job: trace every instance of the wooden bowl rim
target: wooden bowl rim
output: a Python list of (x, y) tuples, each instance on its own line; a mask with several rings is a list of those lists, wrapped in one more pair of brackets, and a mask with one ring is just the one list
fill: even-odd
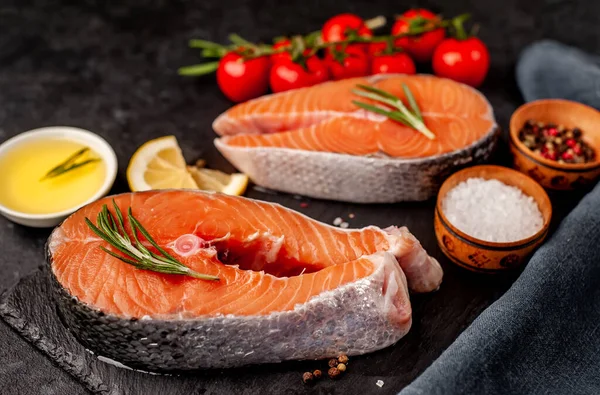
[[(547, 234), (552, 217), (553, 211), (550, 199), (543, 187), (533, 179), (518, 171), (507, 167), (494, 165), (478, 165), (463, 169), (453, 174), (445, 180), (441, 187), (436, 200), (435, 215), (439, 216), (441, 223), (452, 233), (472, 245), (492, 250), (498, 250), (505, 251), (521, 249), (533, 244), (543, 239)], [(538, 192), (538, 197), (525, 194), (533, 198), (540, 207), (540, 201), (545, 202), (550, 209), (548, 216), (543, 218), (544, 220), (543, 224), (539, 231), (527, 238), (511, 242), (492, 242), (479, 239), (468, 234), (455, 227), (447, 218), (442, 209), (442, 201), (446, 194), (441, 194), (446, 185), (450, 183), (461, 175), (467, 173), (475, 173), (482, 168), (488, 168), (509, 173), (514, 177), (523, 179), (534, 187)]]
[(510, 140), (517, 150), (533, 161), (543, 166), (556, 170), (570, 172), (577, 172), (593, 170), (600, 167), (600, 161), (598, 157), (600, 153), (600, 147), (593, 147), (597, 154), (597, 159), (593, 162), (578, 164), (563, 164), (547, 159), (535, 154), (530, 150), (519, 140), (518, 135), (522, 125), (520, 126), (516, 124), (516, 119), (521, 113), (530, 108), (550, 104), (558, 104), (567, 107), (580, 107), (589, 111), (598, 112), (595, 108), (578, 102), (562, 99), (540, 99), (523, 104), (516, 109), (511, 116), (509, 127)]

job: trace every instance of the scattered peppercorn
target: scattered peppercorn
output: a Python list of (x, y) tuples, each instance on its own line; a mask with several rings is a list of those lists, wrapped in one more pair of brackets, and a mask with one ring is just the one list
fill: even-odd
[[(341, 374), (347, 370), (347, 364), (349, 360), (348, 355), (342, 354), (337, 358), (333, 358), (328, 360), (329, 369), (327, 372), (328, 376), (332, 379), (337, 379)], [(312, 372), (305, 372), (302, 377), (303, 382), (307, 384), (310, 382), (317, 380), (321, 378), (323, 374), (321, 370), (317, 369)]]
[(578, 128), (569, 129), (562, 125), (546, 124), (528, 119), (519, 133), (519, 139), (524, 145), (535, 153), (547, 159), (564, 163), (569, 163), (574, 164), (591, 162), (595, 160), (595, 151), (582, 138), (582, 131)]
[(302, 377), (302, 379), (305, 384), (307, 384), (313, 381), (314, 377), (312, 373), (309, 372), (305, 372)]
[(331, 379), (335, 379), (339, 378), (340, 374), (341, 374), (340, 370), (335, 367), (333, 367), (328, 370), (328, 375)]

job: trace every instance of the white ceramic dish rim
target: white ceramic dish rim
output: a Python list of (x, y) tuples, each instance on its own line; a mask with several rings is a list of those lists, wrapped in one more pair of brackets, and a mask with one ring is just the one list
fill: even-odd
[(68, 216), (82, 207), (98, 199), (108, 193), (116, 178), (118, 166), (117, 158), (113, 149), (107, 141), (98, 135), (85, 129), (67, 126), (55, 126), (51, 127), (46, 127), (30, 130), (19, 134), (7, 140), (0, 145), (0, 157), (19, 145), (26, 141), (30, 141), (42, 138), (62, 138), (85, 144), (89, 146), (101, 157), (105, 164), (106, 168), (106, 172), (105, 179), (102, 185), (92, 197), (80, 204), (71, 208), (59, 212), (43, 214), (31, 214), (18, 211), (9, 208), (0, 203), (0, 211), (6, 215), (28, 220), (48, 220)]

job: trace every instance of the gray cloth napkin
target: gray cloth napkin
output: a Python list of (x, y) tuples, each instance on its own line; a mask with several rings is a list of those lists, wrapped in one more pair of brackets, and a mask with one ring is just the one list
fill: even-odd
[(519, 87), (526, 101), (531, 101), (544, 98), (559, 98), (581, 102), (590, 106), (600, 109), (600, 56), (589, 54), (578, 49), (554, 41), (544, 40), (530, 45), (522, 51), (516, 69), (516, 76)]
[[(600, 185), (597, 185), (563, 221), (552, 237), (536, 251), (524, 271), (506, 294), (484, 311), (424, 373), (402, 391), (401, 395), (428, 394), (600, 394)], [(600, 109), (600, 69), (598, 59), (572, 48), (551, 42), (544, 42), (530, 46), (524, 51), (517, 69), (519, 84), (525, 99), (530, 100), (545, 97), (559, 97), (581, 101)]]

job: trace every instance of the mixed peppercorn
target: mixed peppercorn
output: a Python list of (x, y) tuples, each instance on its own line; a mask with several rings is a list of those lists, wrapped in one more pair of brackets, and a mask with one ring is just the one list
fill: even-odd
[[(333, 358), (328, 361), (328, 366), (329, 368), (327, 372), (329, 378), (334, 380), (339, 378), (347, 369), (347, 365), (349, 361), (348, 355), (341, 354), (338, 358)], [(302, 377), (303, 382), (306, 384), (312, 383), (315, 380), (321, 378), (322, 374), (321, 370), (316, 369), (312, 372), (305, 372)]]
[(582, 137), (583, 133), (580, 129), (576, 127), (572, 129), (550, 123), (546, 124), (532, 120), (528, 120), (519, 133), (519, 139), (524, 145), (535, 153), (547, 159), (563, 163), (578, 164), (591, 162), (595, 160), (595, 150), (585, 142)]

